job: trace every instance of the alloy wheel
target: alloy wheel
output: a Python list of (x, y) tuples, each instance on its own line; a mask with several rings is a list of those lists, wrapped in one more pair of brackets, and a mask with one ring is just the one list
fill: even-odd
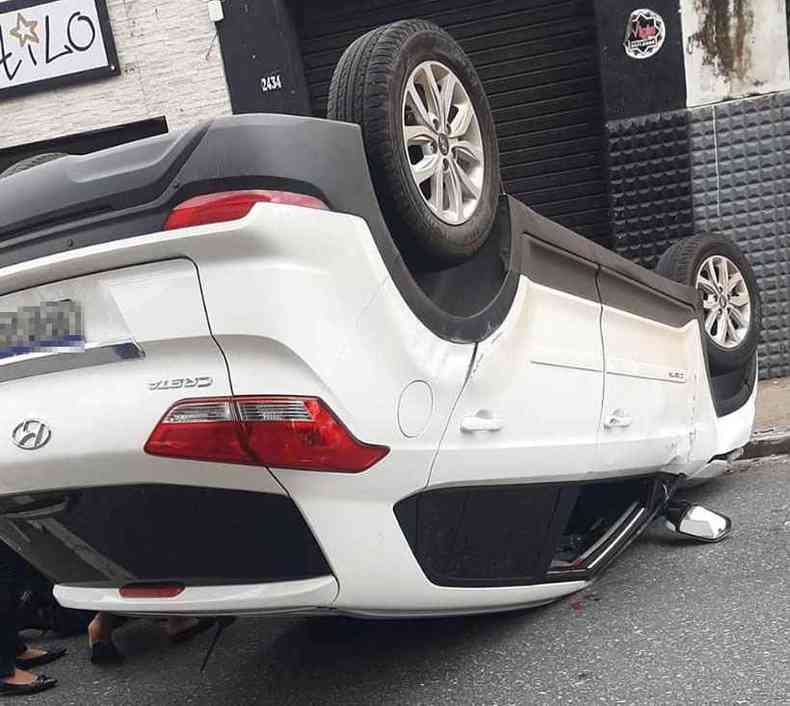
[(704, 312), (704, 324), (707, 333), (716, 344), (725, 349), (733, 349), (740, 345), (748, 334), (750, 328), (752, 304), (745, 278), (736, 265), (728, 258), (721, 255), (713, 255), (704, 260), (697, 272), (696, 287), (702, 296)]
[(468, 94), (462, 83), (450, 69), (440, 62), (426, 61), (416, 67), (407, 80), (402, 107), (402, 120), (404, 143), (413, 179), (426, 203), (433, 213), (448, 225), (460, 225), (468, 221), (477, 209), (483, 188), (484, 172), (484, 149), (478, 117)]

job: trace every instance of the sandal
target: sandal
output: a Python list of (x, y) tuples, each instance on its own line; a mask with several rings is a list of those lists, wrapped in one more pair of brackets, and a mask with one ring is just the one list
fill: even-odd
[(90, 659), (93, 664), (100, 665), (119, 664), (124, 660), (123, 656), (112, 641), (97, 640), (97, 641), (90, 643)]
[(27, 670), (51, 663), (63, 657), (67, 652), (66, 648), (61, 648), (59, 649), (45, 652), (41, 655), (25, 659), (17, 657), (15, 662), (17, 667), (20, 669)]
[(27, 684), (12, 684), (0, 681), (0, 697), (9, 696), (20, 696), (34, 694), (52, 688), (57, 685), (57, 680), (44, 675), (38, 675), (35, 680)]

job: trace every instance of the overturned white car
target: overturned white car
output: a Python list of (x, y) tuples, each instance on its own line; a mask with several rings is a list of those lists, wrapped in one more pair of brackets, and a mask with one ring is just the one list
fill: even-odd
[(580, 589), (656, 517), (663, 514), (675, 528), (713, 541), (727, 533), (727, 520), (670, 501), (679, 484), (715, 475), (749, 439), (754, 416), (760, 301), (750, 265), (731, 242), (713, 236), (680, 241), (664, 255), (657, 274), (626, 261), (502, 194), (491, 111), (472, 65), (446, 33), (423, 21), (406, 21), (380, 28), (352, 44), (333, 78), (329, 120), (267, 115), (238, 116), (86, 156), (55, 159), (0, 180), (0, 390), (0, 537), (56, 582), (55, 596), (66, 607), (134, 614), (228, 615), (333, 612), (372, 616), (438, 615), (502, 610), (541, 604)]

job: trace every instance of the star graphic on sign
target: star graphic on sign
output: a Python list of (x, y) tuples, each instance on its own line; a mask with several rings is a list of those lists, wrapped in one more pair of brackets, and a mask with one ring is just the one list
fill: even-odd
[(27, 21), (22, 14), (18, 12), (16, 27), (8, 33), (19, 41), (20, 47), (24, 47), (29, 42), (38, 44), (40, 40), (36, 32), (38, 21), (33, 20)]

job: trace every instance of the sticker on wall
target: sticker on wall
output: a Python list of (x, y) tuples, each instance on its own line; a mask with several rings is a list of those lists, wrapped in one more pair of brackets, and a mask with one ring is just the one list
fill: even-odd
[(666, 30), (664, 21), (658, 13), (648, 9), (640, 9), (632, 11), (626, 27), (625, 37), (623, 45), (626, 53), (629, 57), (636, 59), (644, 59), (652, 57), (660, 50), (665, 40)]

